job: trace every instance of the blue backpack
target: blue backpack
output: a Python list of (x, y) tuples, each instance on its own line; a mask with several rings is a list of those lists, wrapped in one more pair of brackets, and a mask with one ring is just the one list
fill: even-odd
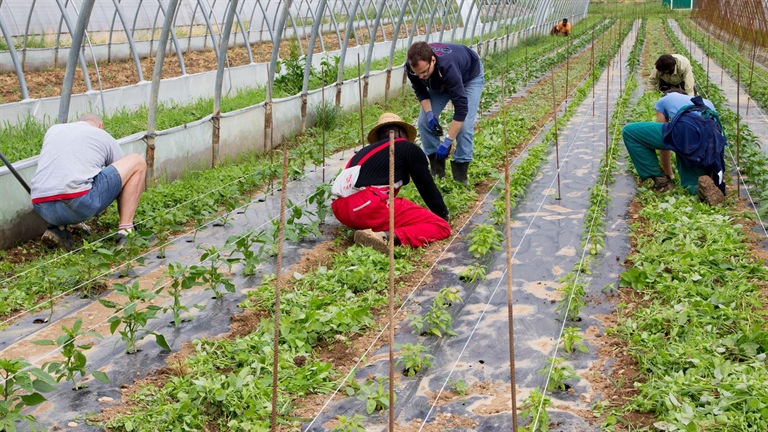
[(716, 112), (704, 104), (701, 96), (697, 96), (691, 99), (693, 104), (679, 111), (671, 121), (662, 125), (663, 141), (666, 148), (675, 152), (677, 157), (686, 165), (692, 168), (704, 169), (708, 170), (719, 189), (725, 193), (724, 175), (717, 175), (724, 171), (724, 151), (727, 141), (719, 117)]

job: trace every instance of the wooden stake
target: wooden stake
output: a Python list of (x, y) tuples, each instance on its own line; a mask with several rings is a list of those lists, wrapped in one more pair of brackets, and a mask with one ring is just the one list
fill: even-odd
[(326, 108), (325, 101), (325, 86), (324, 67), (325, 66), (321, 65), (321, 81), (322, 85), (321, 90), (321, 112), (322, 124), (321, 128), (322, 132), (322, 138), (321, 142), (322, 150), (322, 180), (325, 184), (326, 160), (326, 129), (325, 112)]
[(394, 288), (395, 276), (394, 271), (395, 267), (394, 252), (394, 201), (395, 193), (394, 182), (395, 152), (394, 131), (390, 130), (389, 139), (389, 195), (388, 199), (389, 215), (389, 255), (389, 284), (388, 307), (389, 323), (388, 327), (389, 341), (389, 432), (394, 432), (394, 423), (395, 419), (394, 412), (394, 399), (395, 395), (394, 388), (394, 323), (393, 319), (394, 315)]
[(736, 124), (736, 159), (737, 177), (736, 182), (737, 198), (740, 198), (740, 119), (741, 121), (740, 112), (740, 63), (737, 62), (737, 108), (736, 115), (737, 113)]
[(554, 135), (556, 151), (556, 160), (558, 191), (557, 200), (561, 200), (561, 189), (560, 174), (559, 151), (558, 129), (557, 120), (557, 110), (556, 91), (555, 78), (554, 65), (552, 68), (552, 89), (553, 105), (554, 127)]
[(362, 79), (360, 58), (360, 54), (358, 51), (357, 57), (358, 79), (359, 103), (359, 112), (361, 132), (361, 148), (365, 146), (366, 138), (364, 129), (363, 110), (363, 104), (364, 104), (362, 92)]

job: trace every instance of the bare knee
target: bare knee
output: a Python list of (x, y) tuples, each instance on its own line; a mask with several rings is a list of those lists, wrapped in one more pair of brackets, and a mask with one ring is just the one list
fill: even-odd
[(112, 164), (118, 171), (124, 184), (137, 173), (141, 175), (146, 172), (147, 165), (145, 159), (140, 155), (135, 153), (131, 153), (119, 159)]

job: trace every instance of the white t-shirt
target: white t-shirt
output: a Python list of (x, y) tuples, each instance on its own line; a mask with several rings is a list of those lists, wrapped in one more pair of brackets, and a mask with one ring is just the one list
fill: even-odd
[(45, 135), (36, 171), (31, 182), (31, 195), (32, 199), (71, 194), (91, 190), (93, 179), (102, 169), (123, 157), (122, 150), (116, 140), (107, 132), (84, 121), (79, 121), (71, 123), (58, 124), (49, 128)]

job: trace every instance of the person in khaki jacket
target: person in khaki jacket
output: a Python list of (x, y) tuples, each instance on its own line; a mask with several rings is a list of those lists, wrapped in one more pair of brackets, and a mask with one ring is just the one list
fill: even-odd
[(655, 69), (651, 74), (649, 80), (649, 84), (657, 89), (662, 93), (671, 88), (680, 88), (686, 94), (692, 97), (696, 95), (695, 88), (695, 82), (690, 61), (684, 56), (677, 54), (664, 54), (659, 57), (655, 63)]

